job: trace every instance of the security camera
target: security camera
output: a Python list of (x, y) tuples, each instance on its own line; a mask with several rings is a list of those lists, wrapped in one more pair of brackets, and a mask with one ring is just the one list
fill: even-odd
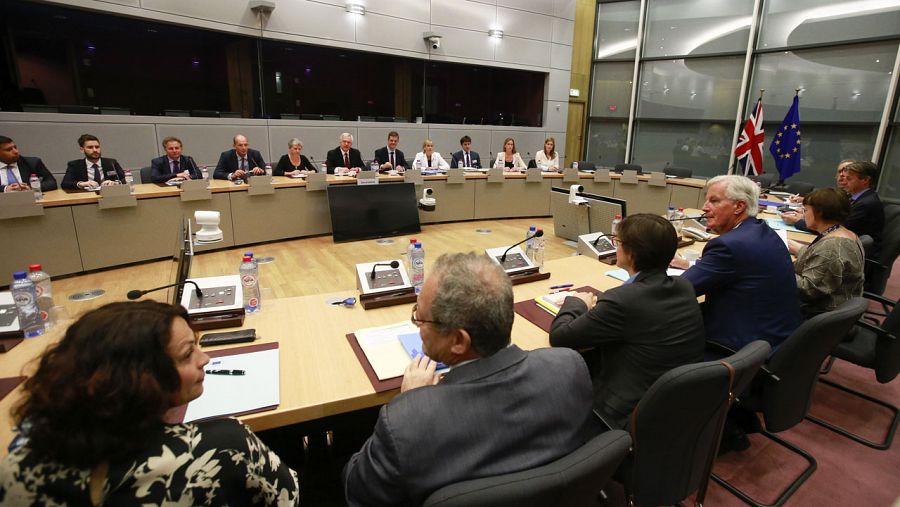
[(270, 15), (275, 8), (275, 2), (271, 0), (249, 0), (249, 7), (253, 12), (257, 14)]
[(588, 204), (588, 200), (583, 197), (576, 195), (584, 191), (584, 187), (578, 184), (570, 185), (570, 191), (568, 201), (569, 204), (580, 205), (584, 205)]
[(419, 208), (425, 211), (434, 211), (436, 206), (436, 199), (433, 197), (431, 197), (434, 193), (433, 189), (427, 187), (423, 189), (422, 197), (419, 201)]
[(443, 37), (433, 32), (423, 32), (423, 38), (433, 51), (441, 47), (441, 38)]

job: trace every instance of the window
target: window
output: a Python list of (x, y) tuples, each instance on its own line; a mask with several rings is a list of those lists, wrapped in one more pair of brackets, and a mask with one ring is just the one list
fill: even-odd
[(836, 42), (842, 42), (873, 38), (896, 37), (900, 34), (900, 4), (895, 0), (842, 1), (838, 0), (766, 0), (764, 4), (763, 20), (757, 49), (770, 49)]
[(733, 0), (729, 1), (713, 0), (657, 0), (649, 2), (644, 53), (645, 58), (656, 57), (693, 56), (711, 54), (734, 53), (745, 54), (752, 18), (753, 0)]

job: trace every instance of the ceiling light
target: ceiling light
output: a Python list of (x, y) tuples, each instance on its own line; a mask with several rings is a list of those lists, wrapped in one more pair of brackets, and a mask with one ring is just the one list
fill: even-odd
[(355, 3), (350, 3), (348, 2), (345, 7), (346, 12), (353, 14), (361, 15), (365, 15), (366, 11), (365, 6), (361, 4)]
[(490, 29), (488, 32), (489, 36), (495, 38), (502, 39), (504, 35), (504, 34), (503, 30), (499, 29)]

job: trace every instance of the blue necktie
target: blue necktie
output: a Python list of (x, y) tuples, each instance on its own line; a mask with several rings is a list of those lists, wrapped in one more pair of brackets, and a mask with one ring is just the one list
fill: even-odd
[(15, 175), (13, 166), (7, 165), (6, 168), (8, 181), (7, 183), (11, 185), (11, 184), (15, 184), (19, 182)]

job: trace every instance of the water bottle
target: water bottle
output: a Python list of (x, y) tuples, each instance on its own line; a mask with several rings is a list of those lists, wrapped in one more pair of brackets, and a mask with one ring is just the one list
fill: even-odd
[(576, 171), (578, 171), (578, 163), (577, 161), (573, 161), (572, 164), (572, 168)]
[(667, 210), (666, 215), (667, 220), (671, 220), (670, 221), (674, 218), (675, 214), (675, 208), (670, 206)]
[(325, 163), (321, 163), (320, 166), (320, 172), (323, 174), (327, 174), (327, 164)]
[(616, 214), (612, 222), (611, 227), (611, 234), (614, 235), (618, 232), (617, 231), (618, 226), (622, 219), (621, 214)]
[(683, 208), (678, 208), (673, 214), (673, 219), (676, 220), (672, 222), (676, 232), (676, 236), (680, 238), (682, 234), (682, 229), (684, 224), (683, 220), (686, 216)]
[(34, 283), (28, 279), (27, 273), (23, 271), (13, 273), (13, 283), (9, 286), (17, 309), (19, 325), (24, 334), (25, 338), (31, 338), (39, 336), (44, 333), (44, 325), (41, 319), (40, 312), (37, 303), (37, 298)]
[(29, 273), (28, 277), (35, 286), (35, 292), (37, 299), (37, 303), (41, 318), (45, 329), (51, 328), (54, 324), (52, 320), (50, 312), (53, 307), (53, 303), (51, 281), (49, 274), (42, 270), (42, 264), (33, 264), (29, 266)]
[(209, 180), (209, 175), (208, 166), (204, 165), (200, 167), (202, 178), (204, 180)]
[(266, 163), (265, 166), (265, 174), (268, 176), (272, 176), (273, 172), (272, 173), (272, 168), (270, 163)]
[(412, 253), (414, 249), (417, 242), (416, 238), (410, 238), (409, 243), (407, 247), (406, 254), (406, 265), (408, 273), (412, 274)]
[(536, 233), (536, 227), (531, 225), (526, 233), (526, 238), (528, 238), (525, 244), (525, 253), (527, 258), (533, 261), (534, 259), (535, 238), (531, 237)]
[(246, 313), (254, 313), (260, 310), (260, 293), (258, 281), (258, 274), (251, 257), (245, 255), (240, 265), (239, 272), (242, 286), (243, 298), (243, 305)]
[(534, 264), (538, 267), (540, 271), (543, 271), (544, 260), (545, 242), (544, 237), (539, 237), (534, 239), (534, 256), (533, 260)]
[(419, 293), (424, 282), (425, 270), (425, 253), (420, 242), (415, 243), (413, 251), (411, 253), (411, 262), (412, 266), (411, 275), (411, 282), (417, 294)]
[(124, 169), (125, 178), (125, 182), (129, 187), (129, 191), (130, 193), (134, 193), (134, 180), (133, 175), (131, 169)]
[(34, 194), (35, 199), (36, 203), (42, 200), (42, 193), (40, 179), (36, 174), (32, 174), (29, 180), (29, 184)]
[(376, 172), (376, 174), (379, 170), (379, 165), (377, 161), (376, 160), (372, 160), (372, 161), (370, 164), (370, 170)]

